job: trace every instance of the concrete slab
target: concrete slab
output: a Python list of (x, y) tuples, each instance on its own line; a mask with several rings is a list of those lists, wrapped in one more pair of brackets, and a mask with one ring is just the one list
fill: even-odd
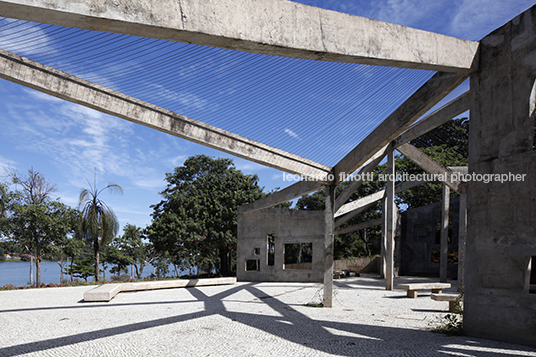
[(84, 293), (84, 301), (89, 302), (106, 302), (112, 300), (119, 292), (133, 291), (154, 290), (159, 289), (180, 288), (184, 287), (205, 286), (235, 284), (237, 279), (233, 277), (227, 277), (225, 278), (212, 278), (202, 279), (180, 280), (143, 281), (143, 282), (122, 283), (116, 284), (104, 284), (88, 291)]

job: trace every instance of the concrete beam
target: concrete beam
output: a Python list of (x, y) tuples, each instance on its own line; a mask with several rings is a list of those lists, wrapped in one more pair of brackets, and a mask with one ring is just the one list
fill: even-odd
[(335, 213), (340, 208), (361, 185), (363, 181), (362, 179), (364, 175), (373, 171), (377, 166), (381, 162), (385, 156), (390, 145), (386, 145), (386, 146), (373, 156), (365, 165), (359, 172), (361, 179), (352, 181), (339, 195), (336, 199), (335, 204)]
[(394, 139), (393, 143), (395, 148), (419, 137), (450, 120), (456, 116), (470, 109), (470, 92), (466, 92), (434, 112), (420, 120)]
[(4, 50), (0, 49), (0, 77), (57, 97), (72, 102), (152, 128), (191, 141), (226, 152), (233, 155), (290, 173), (321, 180), (329, 174), (331, 168), (312, 161), (246, 138), (145, 102), (98, 85)]
[(440, 242), (440, 283), (447, 283), (448, 254), (448, 237), (449, 221), (450, 199), (450, 189), (448, 185), (443, 184), (442, 211), (441, 221)]
[(313, 181), (300, 181), (277, 192), (275, 192), (265, 197), (246, 205), (238, 207), (238, 212), (239, 214), (252, 212), (273, 206), (316, 191), (320, 190), (323, 186), (321, 183)]
[(386, 290), (393, 290), (394, 286), (393, 282), (394, 276), (394, 259), (396, 220), (395, 204), (394, 200), (395, 194), (395, 171), (394, 150), (391, 146), (390, 152), (388, 153), (387, 172), (388, 177), (390, 178), (387, 183), (385, 198), (386, 219), (385, 220), (386, 227), (385, 228), (386, 238), (385, 236), (386, 246), (385, 250), (386, 256), (386, 267), (385, 272), (386, 286)]
[(431, 174), (441, 176), (447, 179), (442, 182), (460, 194), (463, 189), (464, 185), (453, 176), (453, 172), (447, 169), (441, 165), (414, 146), (410, 144), (403, 144), (396, 149), (402, 153), (402, 154), (414, 162), (420, 167), (427, 172)]
[(335, 199), (335, 185), (331, 185), (326, 187), (326, 194), (324, 216), (325, 223), (324, 242), (324, 254), (323, 258), (324, 264), (324, 273), (323, 282), (324, 286), (323, 293), (323, 307), (332, 308), (333, 288), (333, 263), (334, 245), (333, 222), (334, 218), (333, 215), (333, 211)]
[(337, 184), (341, 181), (340, 177), (353, 173), (375, 154), (394, 139), (405, 130), (408, 126), (419, 118), (465, 80), (468, 75), (441, 73), (437, 73), (422, 86), (407, 100), (398, 108), (369, 135), (338, 163), (334, 168), (335, 179)]
[(373, 220), (356, 225), (335, 230), (333, 235), (338, 235), (347, 233), (351, 233), (359, 230), (368, 228), (383, 224), (383, 220), (384, 219), (380, 218), (379, 219)]
[[(382, 199), (385, 197), (385, 190), (382, 190), (348, 203), (342, 206), (336, 214), (335, 212), (335, 217), (339, 217), (343, 215), (351, 213), (366, 206), (367, 207), (373, 203)], [(406, 190), (420, 185), (429, 182), (425, 180), (421, 180), (419, 181), (408, 181), (397, 184), (395, 188), (395, 192), (398, 193)]]
[(136, 0), (131, 1), (85, 0), (0, 0), (0, 16), (64, 26), (118, 33), (225, 48), (263, 54), (318, 60), (335, 61), (463, 73), (470, 72), (479, 43), (361, 17), (331, 11), (282, 0), (227, 0), (209, 1), (187, 0)]

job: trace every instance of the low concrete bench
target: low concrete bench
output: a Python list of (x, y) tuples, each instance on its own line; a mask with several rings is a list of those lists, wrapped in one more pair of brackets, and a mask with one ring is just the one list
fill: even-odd
[(430, 290), (434, 293), (440, 294), (442, 291), (442, 289), (450, 288), (452, 284), (448, 283), (413, 283), (409, 284), (398, 284), (397, 287), (399, 289), (407, 290), (407, 297), (413, 298), (417, 298), (417, 290)]
[(440, 294), (432, 293), (431, 297), (433, 300), (440, 301), (448, 301), (449, 303), (449, 310), (450, 312), (454, 312), (459, 309), (459, 303), (461, 299), (461, 294)]
[(105, 302), (109, 301), (119, 293), (125, 291), (135, 291), (150, 290), (172, 288), (193, 287), (217, 285), (230, 285), (236, 283), (236, 277), (228, 277), (226, 278), (205, 278), (207, 279), (178, 280), (147, 281), (127, 283), (120, 283), (104, 284), (99, 286), (84, 293), (84, 301), (89, 302)]

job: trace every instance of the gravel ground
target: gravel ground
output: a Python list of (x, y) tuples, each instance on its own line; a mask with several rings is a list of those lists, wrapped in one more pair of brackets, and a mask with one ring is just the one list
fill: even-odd
[[(108, 303), (86, 303), (82, 301), (83, 293), (93, 287), (54, 288), (6, 291), (0, 292), (0, 356), (288, 356), (536, 356), (536, 349), (528, 347), (481, 339), (432, 333), (429, 326), (447, 313), (449, 303), (430, 300), (429, 293), (424, 293), (416, 299), (407, 299), (403, 290), (384, 291), (384, 281), (372, 276), (336, 280), (334, 308), (328, 309), (302, 306), (307, 303), (320, 301), (322, 285), (310, 283), (239, 283), (235, 285), (174, 289), (121, 293)], [(395, 280), (395, 284), (410, 281), (402, 278)]]

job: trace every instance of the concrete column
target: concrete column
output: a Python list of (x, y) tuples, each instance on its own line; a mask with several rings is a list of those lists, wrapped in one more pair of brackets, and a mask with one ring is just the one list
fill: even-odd
[(443, 184), (442, 214), (441, 224), (440, 245), (440, 282), (447, 282), (448, 254), (448, 237), (449, 219), (450, 197), (450, 189), (447, 185)]
[(386, 202), (385, 197), (382, 201), (382, 226), (380, 246), (381, 253), (380, 266), (380, 277), (385, 280), (386, 272), (386, 235), (387, 223)]
[(464, 270), (465, 250), (466, 244), (467, 222), (467, 194), (465, 193), (460, 194), (459, 207), (459, 222), (458, 245), (458, 280), (459, 284), (458, 288), (460, 292), (464, 293)]
[(395, 188), (395, 174), (394, 151), (391, 147), (388, 152), (388, 162), (387, 173), (389, 177), (387, 184), (385, 201), (386, 205), (386, 230), (385, 228), (386, 236), (386, 267), (385, 271), (386, 277), (386, 290), (393, 290), (394, 262), (394, 244), (395, 222), (394, 198)]
[(325, 215), (325, 228), (324, 251), (324, 280), (323, 278), (324, 287), (323, 306), (331, 308), (332, 306), (333, 275), (333, 250), (334, 242), (333, 227), (335, 196), (335, 185), (326, 186)]

